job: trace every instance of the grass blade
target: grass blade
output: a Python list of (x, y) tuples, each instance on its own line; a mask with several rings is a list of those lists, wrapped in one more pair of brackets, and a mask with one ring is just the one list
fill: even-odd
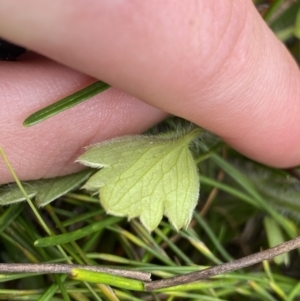
[(107, 218), (101, 221), (71, 232), (54, 236), (39, 239), (35, 241), (34, 245), (37, 247), (46, 247), (63, 244), (73, 241), (77, 240), (103, 228), (109, 226), (118, 222), (122, 220), (122, 218), (116, 217), (110, 217), (112, 218)]
[(34, 125), (51, 117), (76, 105), (104, 91), (110, 87), (109, 85), (100, 81), (97, 81), (87, 87), (68, 96), (42, 109), (27, 117), (23, 123), (24, 126), (27, 127)]
[(144, 286), (142, 281), (123, 277), (109, 274), (105, 273), (90, 271), (85, 270), (76, 268), (72, 270), (71, 274), (73, 279), (85, 281), (95, 283), (99, 283), (111, 285), (116, 287), (139, 291), (144, 291)]

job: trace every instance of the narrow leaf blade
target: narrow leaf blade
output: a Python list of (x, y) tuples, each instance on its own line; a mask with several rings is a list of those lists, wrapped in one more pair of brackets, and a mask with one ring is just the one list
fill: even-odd
[(22, 124), (26, 127), (32, 126), (53, 116), (74, 106), (104, 91), (110, 87), (108, 84), (98, 81), (87, 87), (68, 96), (42, 109), (34, 113), (25, 119), (24, 123)]

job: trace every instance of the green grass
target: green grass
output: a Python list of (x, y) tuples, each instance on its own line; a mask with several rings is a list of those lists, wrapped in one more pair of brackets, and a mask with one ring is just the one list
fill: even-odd
[[(150, 235), (136, 219), (131, 221), (106, 215), (97, 198), (75, 188), (86, 178), (85, 173), (72, 180), (38, 184), (30, 183), (25, 184), (25, 188), (30, 187), (30, 201), (0, 207), (0, 263), (69, 263), (150, 272), (153, 279), (167, 278), (188, 273), (243, 257), (286, 241), (299, 235), (300, 200), (298, 170), (278, 170), (265, 167), (245, 158), (231, 149), (212, 135), (207, 133), (195, 144), (194, 151), (201, 177), (201, 197), (189, 228), (178, 232), (174, 230), (167, 220), (163, 220), (158, 228)], [(154, 292), (143, 292), (138, 290), (139, 284), (126, 283), (126, 279), (114, 279), (123, 283), (123, 288), (94, 283), (92, 274), (81, 280), (63, 275), (17, 273), (0, 275), (0, 300), (77, 300), (175, 300), (282, 300), (287, 301), (300, 300), (300, 253), (296, 250), (277, 257), (269, 262), (260, 263), (241, 270), (216, 276), (212, 278)], [(297, 60), (299, 42), (294, 36), (294, 26), (296, 22), (299, 5), (298, 1), (281, 14), (277, 14), (279, 1), (274, 1), (271, 10), (265, 15), (268, 22), (279, 38), (286, 42)], [(14, 184), (0, 186), (0, 199), (14, 199), (20, 201), (25, 199)], [(174, 118), (154, 127), (151, 131), (155, 133), (178, 127), (186, 123), (180, 119)], [(35, 197), (40, 205), (45, 194), (47, 200), (42, 209), (37, 209)], [(53, 201), (55, 193), (59, 198)], [(104, 274), (103, 283), (107, 280)], [(258, 5), (264, 1), (256, 1)]]

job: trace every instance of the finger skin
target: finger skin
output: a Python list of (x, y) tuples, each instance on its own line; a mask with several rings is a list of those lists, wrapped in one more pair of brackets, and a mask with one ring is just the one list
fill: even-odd
[[(217, 134), (232, 146), (251, 158), (270, 165), (286, 168), (300, 163), (300, 129), (298, 118), (300, 112), (299, 97), (299, 69), (287, 51), (263, 22), (250, 1), (242, 0), (190, 1), (182, 5), (182, 1), (90, 1), (88, 6), (84, 0), (48, 1), (29, 0), (21, 2), (16, 0), (2, 0), (0, 4), (0, 35), (60, 62), (106, 82), (162, 110), (185, 118)], [(14, 19), (10, 18), (10, 11), (14, 11)]]
[[(0, 144), (17, 174), (20, 180), (37, 179), (47, 177), (53, 177), (78, 171), (82, 166), (74, 162), (83, 151), (85, 146), (117, 136), (128, 134), (135, 134), (147, 129), (167, 116), (166, 114), (116, 89), (110, 89), (92, 99), (32, 127), (26, 128), (22, 125), (24, 119), (37, 110), (82, 88), (95, 81), (94, 79), (40, 56), (28, 54), (17, 63), (13, 62), (0, 62), (0, 92), (1, 98), (0, 107)], [(13, 180), (11, 174), (0, 157), (0, 183), (6, 183)]]

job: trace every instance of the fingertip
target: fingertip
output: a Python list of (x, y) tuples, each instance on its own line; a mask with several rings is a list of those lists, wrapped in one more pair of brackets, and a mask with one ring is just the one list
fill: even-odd
[[(300, 128), (297, 123), (300, 110), (298, 102), (300, 82), (298, 67), (282, 44), (275, 37), (256, 11), (252, 1), (193, 1), (182, 6), (181, 1), (123, 2), (114, 3), (105, 1), (93, 2), (88, 6), (84, 6), (82, 1), (73, 1), (71, 9), (68, 2), (48, 2), (46, 11), (45, 4), (35, 0), (25, 3), (33, 8), (26, 15), (17, 10), (14, 21), (18, 27), (14, 27), (6, 12), (17, 5), (26, 5), (14, 0), (7, 0), (0, 3), (0, 22), (9, 27), (0, 26), (0, 33), (8, 32), (12, 38), (47, 56), (111, 84), (158, 108), (191, 121), (218, 135), (235, 148), (253, 159), (274, 166), (291, 166), (300, 163), (299, 144)], [(20, 31), (15, 28), (23, 28), (24, 34)], [(44, 17), (41, 11), (48, 12)]]

